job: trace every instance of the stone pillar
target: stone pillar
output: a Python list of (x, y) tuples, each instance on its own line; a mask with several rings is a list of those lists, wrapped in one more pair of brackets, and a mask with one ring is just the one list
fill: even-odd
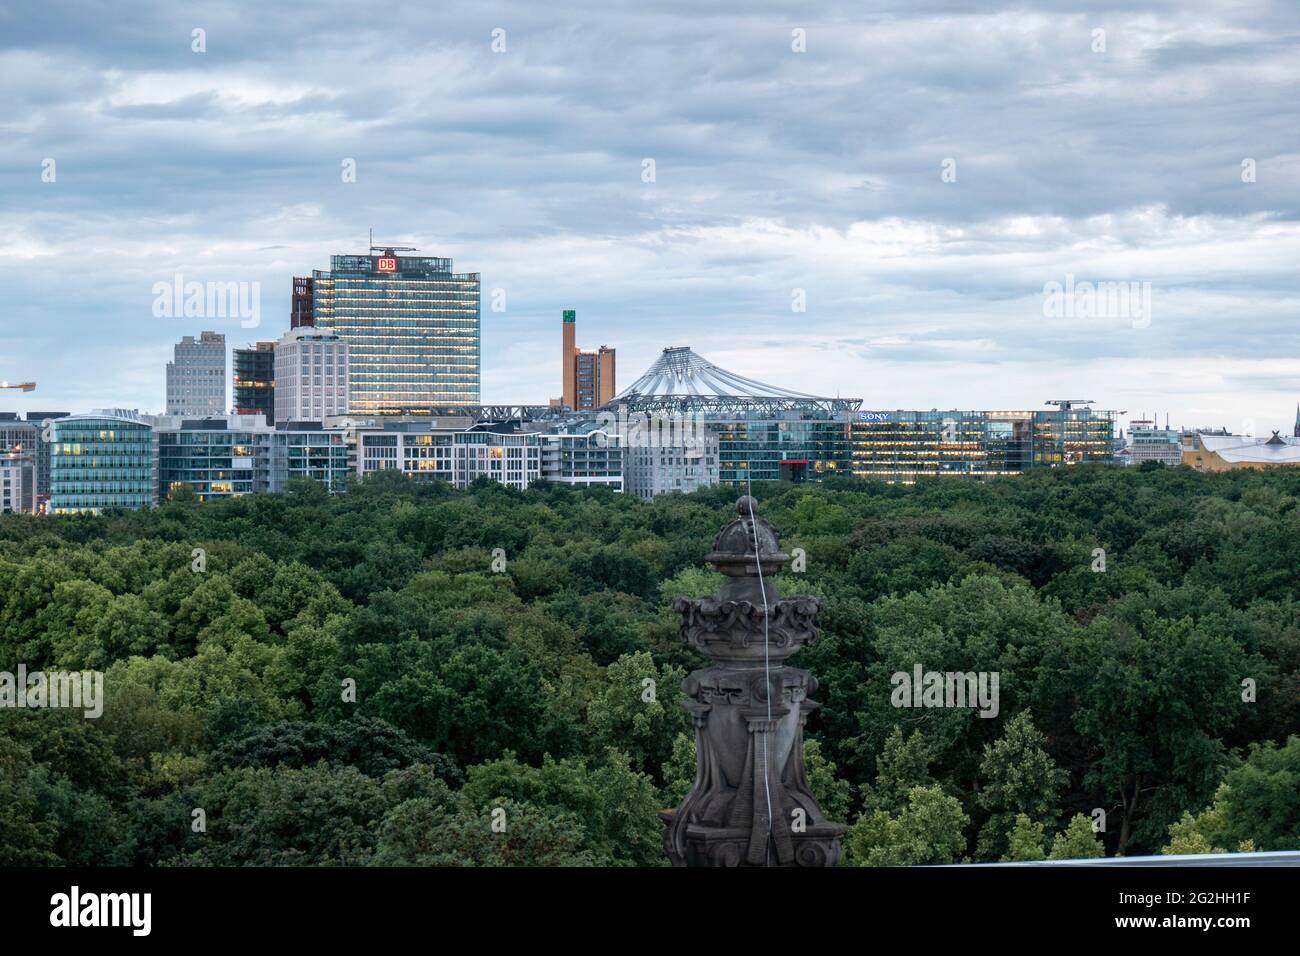
[(738, 518), (721, 529), (706, 560), (727, 578), (717, 594), (699, 599), (677, 598), (673, 608), (682, 615), (681, 638), (710, 659), (711, 665), (691, 673), (683, 682), (684, 705), (694, 718), (697, 758), (695, 782), (679, 808), (663, 812), (665, 850), (675, 866), (834, 866), (838, 861), (844, 826), (827, 820), (808, 786), (803, 757), (803, 728), (808, 714), (819, 706), (810, 699), (818, 684), (809, 672), (786, 666), (785, 660), (818, 637), (815, 619), (821, 603), (814, 597), (781, 598), (772, 580), (788, 560), (771, 525), (757, 516), (758, 504), (746, 495), (737, 501)]

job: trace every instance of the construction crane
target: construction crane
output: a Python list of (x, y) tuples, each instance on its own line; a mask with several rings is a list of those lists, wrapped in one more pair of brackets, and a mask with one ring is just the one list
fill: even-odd
[(1069, 400), (1048, 400), (1044, 404), (1057, 406), (1060, 411), (1065, 412), (1070, 411), (1074, 405), (1088, 405), (1095, 404), (1095, 400), (1084, 400), (1073, 399)]
[(14, 383), (10, 384), (7, 380), (0, 383), (0, 389), (18, 389), (25, 392), (33, 391), (36, 387), (36, 383), (32, 382)]

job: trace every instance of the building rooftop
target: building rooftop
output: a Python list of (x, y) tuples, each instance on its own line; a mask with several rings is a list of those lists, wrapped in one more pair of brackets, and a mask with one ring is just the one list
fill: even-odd
[(1249, 462), (1273, 464), (1300, 464), (1300, 438), (1282, 437), (1275, 432), (1269, 439), (1249, 436), (1219, 435), (1200, 433), (1198, 437), (1202, 447), (1206, 451), (1214, 453), (1227, 462)]

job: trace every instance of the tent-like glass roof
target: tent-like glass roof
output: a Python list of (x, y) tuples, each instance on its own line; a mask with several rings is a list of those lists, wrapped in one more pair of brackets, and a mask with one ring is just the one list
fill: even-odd
[(638, 409), (734, 406), (742, 404), (783, 409), (816, 408), (829, 411), (855, 410), (860, 404), (860, 399), (824, 398), (770, 385), (733, 373), (710, 362), (684, 346), (667, 348), (645, 373), (615, 397), (609, 405), (625, 404)]

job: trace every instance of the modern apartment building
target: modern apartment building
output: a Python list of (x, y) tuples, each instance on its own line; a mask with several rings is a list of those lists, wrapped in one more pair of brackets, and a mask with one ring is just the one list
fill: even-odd
[(541, 480), (583, 488), (604, 487), (616, 492), (625, 490), (625, 450), (621, 437), (597, 430), (593, 425), (585, 424), (573, 431), (545, 432), (539, 435), (541, 450)]
[(270, 425), (275, 423), (274, 385), (275, 381), (275, 342), (263, 341), (242, 349), (233, 349), (232, 354), (233, 382), (233, 410), (236, 415), (262, 414)]
[(166, 413), (170, 415), (200, 416), (226, 414), (226, 343), (224, 334), (204, 330), (198, 339), (186, 335), (174, 348), (174, 359), (166, 365)]
[(576, 310), (565, 310), (562, 314), (562, 404), (575, 411), (593, 410), (608, 403), (616, 395), (616, 350), (603, 345), (596, 351), (584, 351), (576, 346)]
[(415, 480), (440, 480), (462, 489), (482, 476), (521, 491), (540, 479), (582, 487), (603, 486), (621, 492), (624, 484), (621, 440), (588, 431), (565, 433), (520, 429), (509, 423), (483, 423), (469, 426), (444, 420), (395, 419), (359, 421), (354, 424), (357, 472), (362, 475), (382, 470), (398, 470)]
[(153, 419), (156, 439), (158, 497), (161, 501), (182, 488), (190, 488), (201, 501), (260, 492), (280, 492), (295, 478), (310, 478), (321, 482), (332, 490), (339, 490), (349, 472), (347, 447), (343, 429), (326, 429), (312, 423), (286, 422), (271, 427), (261, 414), (192, 419), (165, 416)]
[(274, 346), (274, 382), (275, 422), (304, 421), (322, 422), (327, 417), (345, 415), (349, 410), (350, 350), (347, 342), (331, 330), (311, 327), (300, 327), (287, 332)]
[(330, 270), (312, 272), (312, 319), (317, 330), (331, 330), (348, 344), (350, 360), (349, 411), (359, 415), (407, 413), (428, 414), (447, 405), (478, 404), (480, 393), (480, 274), (453, 272), (451, 258), (399, 256), (395, 250), (373, 248), (370, 255), (333, 255)]
[(113, 409), (55, 419), (52, 424), (50, 513), (99, 512), (107, 508), (146, 508), (154, 504), (153, 430), (151, 424), (137, 412)]

